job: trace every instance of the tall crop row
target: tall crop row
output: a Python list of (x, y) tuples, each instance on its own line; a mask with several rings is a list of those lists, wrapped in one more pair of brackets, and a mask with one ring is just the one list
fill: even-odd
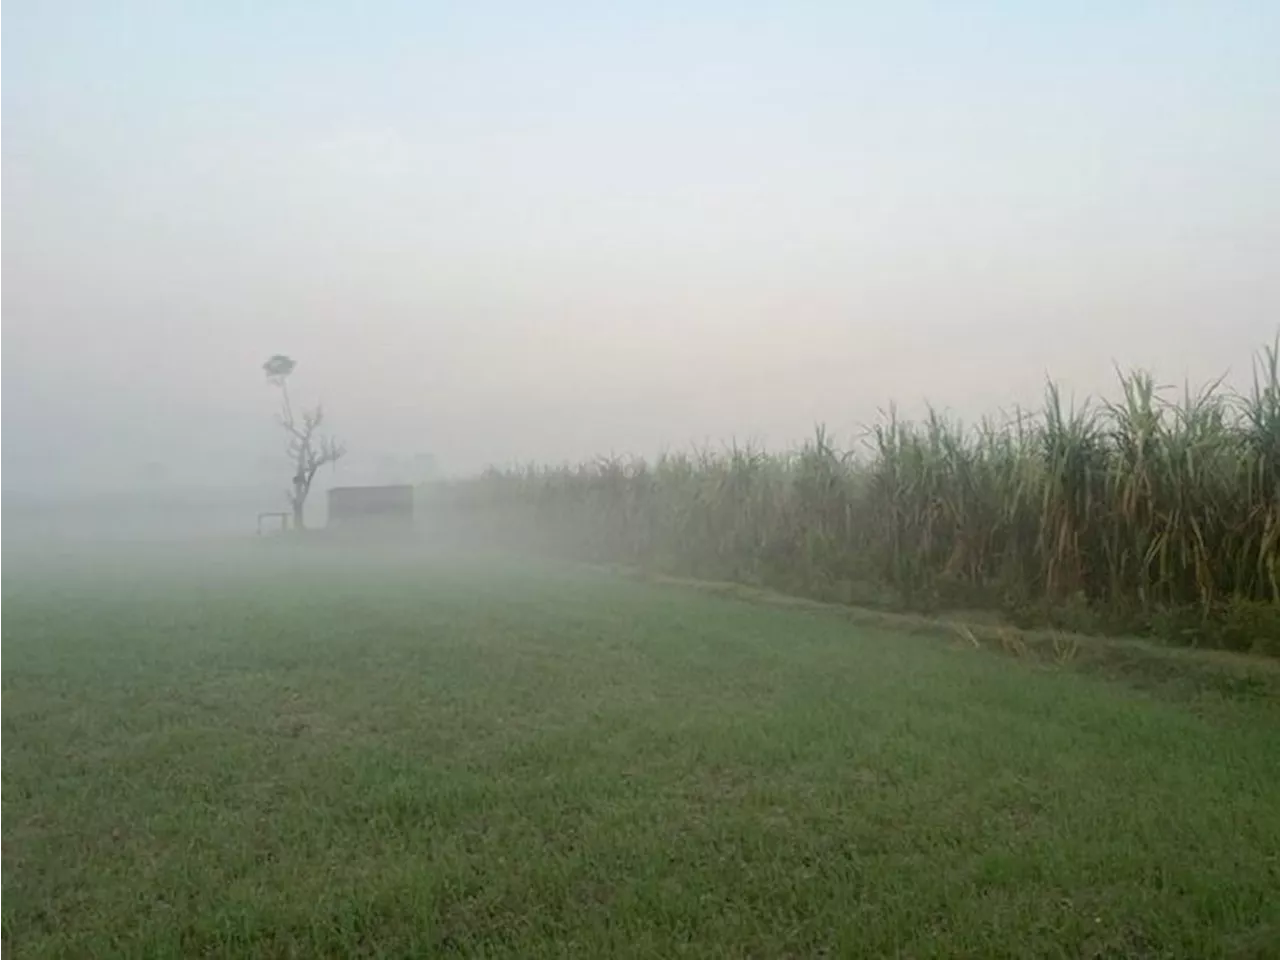
[(644, 459), (604, 459), (573, 466), (496, 470), (433, 492), (463, 522), (488, 526), (492, 535), (585, 559), (627, 563), (679, 574), (760, 584), (810, 596), (928, 610), (946, 607), (994, 607), (1033, 621), (1150, 630), (1225, 646), (1254, 646), (1280, 630), (1280, 340), (1257, 358), (1252, 388), (1239, 394), (1215, 386), (1170, 397), (1143, 371), (1122, 375), (1117, 400), (1072, 407), (1051, 383), (1040, 410), (969, 428), (938, 413), (912, 423), (888, 414), (855, 451), (839, 451), (823, 429), (796, 451), (772, 454), (748, 446)]

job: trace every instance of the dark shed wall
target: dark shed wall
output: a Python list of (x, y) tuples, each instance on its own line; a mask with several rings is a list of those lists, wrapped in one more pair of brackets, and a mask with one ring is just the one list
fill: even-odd
[(330, 489), (328, 495), (328, 516), (330, 524), (356, 521), (379, 520), (393, 520), (411, 522), (414, 514), (414, 488), (410, 485), (395, 485), (393, 486), (343, 487)]

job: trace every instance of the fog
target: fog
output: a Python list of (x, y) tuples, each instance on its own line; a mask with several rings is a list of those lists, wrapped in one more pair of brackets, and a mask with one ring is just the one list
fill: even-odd
[(290, 471), (261, 362), (280, 351), (299, 361), (292, 385), (300, 403), (322, 402), (350, 454), (316, 486), (465, 474), (491, 463), (573, 460), (611, 451), (642, 453), (735, 437), (785, 447), (822, 421), (847, 437), (894, 399), (910, 414), (927, 398), (966, 417), (1037, 400), (1048, 372), (1077, 395), (1108, 391), (1115, 364), (1151, 366), (1167, 381), (1247, 378), (1251, 353), (1274, 335), (1280, 311), (1280, 13), (1272, 3), (1007, 5), (1003, 4), (596, 5), (456, 4), (58, 4), (10, 2), (3, 39), (3, 477), (6, 521), (33, 498), (222, 504), (230, 526), (280, 504)]

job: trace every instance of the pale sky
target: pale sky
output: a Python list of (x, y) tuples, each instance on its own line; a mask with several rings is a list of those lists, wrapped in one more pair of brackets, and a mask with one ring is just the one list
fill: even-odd
[(515, 460), (559, 460), (749, 437), (780, 447), (805, 437), (819, 419), (847, 437), (892, 399), (913, 412), (925, 397), (968, 417), (1039, 399), (1046, 371), (1079, 395), (1110, 389), (1114, 363), (1147, 365), (1168, 381), (1247, 375), (1250, 357), (1280, 326), (1280, 4), (1259, 2), (901, 3), (595, 3), (73, 2), (10, 0), (3, 29), (3, 475), (5, 488), (128, 482), (153, 462), (175, 481), (240, 482), (281, 456), (260, 363), (277, 351), (296, 358), (298, 397), (323, 400), (355, 463), (432, 451), (451, 473)]

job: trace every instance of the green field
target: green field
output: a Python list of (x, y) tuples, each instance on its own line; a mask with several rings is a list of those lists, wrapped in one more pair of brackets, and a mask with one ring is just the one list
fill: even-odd
[(1280, 706), (1266, 696), (1176, 695), (1043, 662), (1004, 657), (941, 636), (856, 624), (834, 611), (757, 604), (580, 568), (402, 554), (377, 556), (279, 545), (192, 553), (169, 548), (8, 564), (3, 597), (3, 945), (5, 957), (219, 956), (1248, 957), (1280, 956)]

